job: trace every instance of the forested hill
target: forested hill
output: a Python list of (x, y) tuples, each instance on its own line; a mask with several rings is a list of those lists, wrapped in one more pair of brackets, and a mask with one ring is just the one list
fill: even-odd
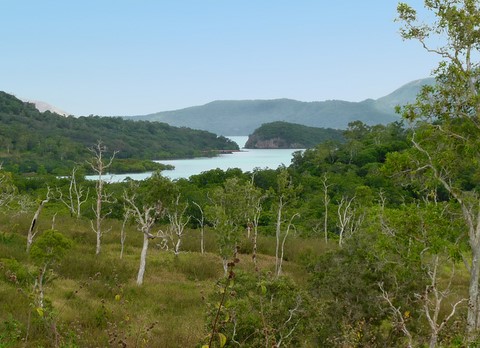
[(385, 124), (400, 120), (393, 109), (397, 105), (403, 105), (409, 102), (413, 102), (422, 85), (435, 83), (433, 78), (414, 81), (403, 86), (386, 96), (376, 100), (370, 99), (360, 102), (350, 102), (339, 100), (332, 100), (317, 102), (304, 102), (288, 99), (264, 100), (244, 100), (216, 101), (200, 106), (196, 106), (178, 110), (161, 112), (143, 116), (125, 117), (128, 119), (157, 121), (164, 122), (176, 126), (186, 126), (191, 128), (205, 130), (224, 135), (248, 135), (263, 124), (278, 121), (283, 121), (315, 127), (346, 129), (349, 123), (358, 120), (368, 125)]
[(87, 149), (101, 140), (110, 151), (118, 151), (117, 158), (125, 163), (132, 163), (132, 160), (148, 160), (199, 156), (213, 150), (224, 149), (238, 149), (237, 144), (223, 137), (205, 131), (174, 127), (164, 123), (152, 122), (134, 122), (117, 118), (93, 116), (76, 118), (72, 116), (66, 117), (47, 111), (43, 113), (39, 112), (32, 103), (25, 103), (15, 97), (4, 92), (0, 92), (0, 160), (7, 169), (23, 172), (36, 172), (41, 169), (50, 172), (60, 172), (72, 166), (74, 162), (83, 162), (92, 155)]
[(245, 147), (248, 148), (270, 149), (277, 148), (310, 148), (329, 140), (338, 142), (344, 140), (341, 130), (311, 127), (279, 121), (266, 124), (264, 124), (250, 135)]

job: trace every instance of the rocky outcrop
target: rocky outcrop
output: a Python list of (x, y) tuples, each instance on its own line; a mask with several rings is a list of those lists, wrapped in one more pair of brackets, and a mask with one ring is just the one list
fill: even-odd
[(305, 145), (298, 143), (288, 143), (286, 140), (279, 137), (268, 139), (263, 139), (265, 140), (260, 139), (255, 135), (250, 135), (248, 140), (245, 145), (245, 148), (256, 149), (297, 149), (295, 148), (301, 149), (305, 148)]

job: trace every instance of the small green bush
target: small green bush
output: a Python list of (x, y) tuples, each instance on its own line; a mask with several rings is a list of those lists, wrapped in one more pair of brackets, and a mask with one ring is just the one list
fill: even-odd
[(32, 277), (26, 267), (15, 259), (10, 259), (2, 258), (0, 261), (0, 273), (4, 280), (8, 282), (17, 283), (24, 285), (30, 281)]

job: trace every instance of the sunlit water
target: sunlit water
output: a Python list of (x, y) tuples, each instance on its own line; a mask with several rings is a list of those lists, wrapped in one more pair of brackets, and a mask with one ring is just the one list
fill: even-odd
[[(231, 168), (239, 168), (243, 171), (251, 171), (256, 168), (265, 169), (275, 169), (282, 164), (286, 166), (290, 165), (293, 152), (299, 150), (285, 149), (242, 149), (248, 138), (247, 136), (229, 136), (229, 138), (236, 142), (242, 150), (240, 152), (236, 152), (229, 154), (223, 154), (216, 157), (206, 157), (190, 159), (168, 160), (161, 160), (156, 162), (173, 165), (176, 169), (170, 170), (162, 171), (162, 175), (171, 179), (187, 178), (193, 175), (199, 174), (205, 171), (218, 168), (224, 170)], [(115, 182), (123, 181), (127, 177), (136, 180), (142, 180), (150, 176), (151, 172), (145, 173), (135, 173), (106, 176), (110, 181)], [(89, 179), (95, 179), (95, 176), (88, 176)]]

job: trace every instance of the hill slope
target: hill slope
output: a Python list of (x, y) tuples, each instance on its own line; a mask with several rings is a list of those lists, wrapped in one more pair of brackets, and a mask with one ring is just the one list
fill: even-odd
[(102, 117), (65, 117), (47, 111), (43, 113), (39, 112), (32, 103), (25, 103), (9, 94), (0, 91), (0, 160), (6, 167), (16, 171), (25, 172), (36, 172), (42, 165), (48, 172), (64, 168), (71, 168), (75, 162), (79, 163), (92, 156), (88, 149), (100, 140), (112, 151), (119, 151), (116, 158), (120, 160), (150, 160), (166, 158), (182, 158), (203, 155), (208, 151), (223, 149), (239, 149), (235, 143), (227, 139), (205, 131), (173, 127), (165, 123), (137, 122), (127, 121), (120, 118)]
[(286, 149), (287, 148), (310, 148), (320, 143), (330, 140), (339, 141), (343, 141), (342, 131), (334, 129), (330, 129), (311, 127), (279, 121), (271, 123), (264, 124), (250, 135), (245, 147), (246, 148), (261, 148), (265, 149), (280, 148)]
[(425, 79), (412, 82), (398, 89), (392, 93), (377, 100), (370, 99), (360, 102), (350, 102), (338, 100), (332, 100), (320, 102), (304, 102), (287, 99), (265, 100), (215, 101), (201, 106), (196, 106), (178, 110), (168, 111), (142, 116), (127, 117), (127, 119), (157, 121), (164, 122), (176, 126), (184, 126), (196, 129), (208, 130), (217, 134), (228, 135), (248, 135), (263, 124), (278, 121), (284, 121), (314, 127), (345, 129), (349, 122), (359, 120), (368, 125), (379, 124), (386, 124), (398, 120), (399, 116), (394, 113), (394, 107), (398, 104), (403, 104), (414, 100), (422, 85), (432, 83), (432, 79)]

